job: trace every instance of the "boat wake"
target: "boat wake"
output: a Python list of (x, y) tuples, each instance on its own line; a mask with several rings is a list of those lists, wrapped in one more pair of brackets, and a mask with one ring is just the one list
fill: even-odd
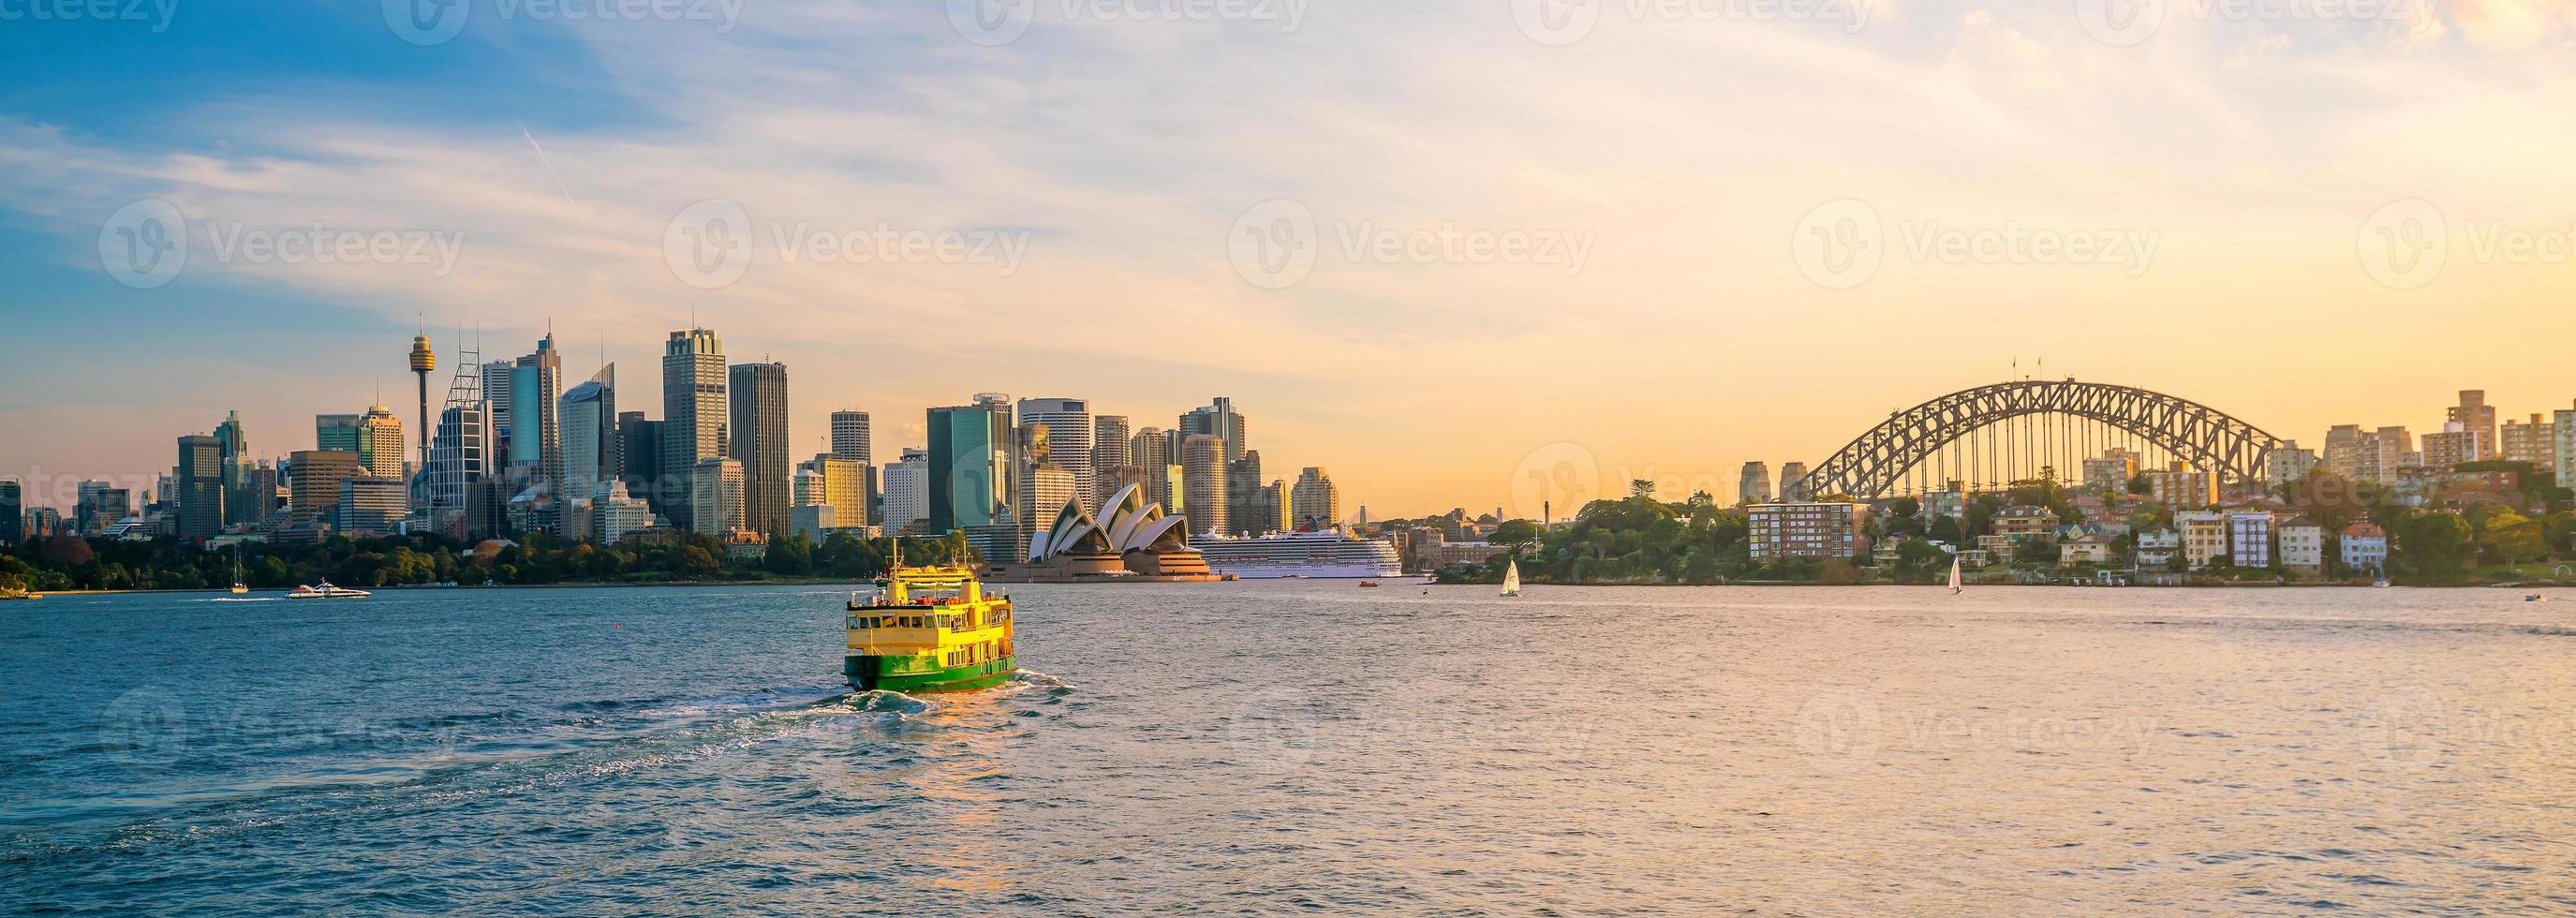
[(192, 600), (188, 600), (196, 602), (233, 603), (267, 602), (278, 601), (283, 597), (272, 596), (262, 597), (241, 597), (225, 596)]

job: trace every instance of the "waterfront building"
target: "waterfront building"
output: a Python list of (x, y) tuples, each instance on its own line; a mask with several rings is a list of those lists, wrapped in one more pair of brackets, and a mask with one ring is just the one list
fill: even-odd
[(2107, 566), (2115, 563), (2115, 555), (2111, 547), (2112, 537), (2095, 527), (2082, 527), (2081, 531), (2059, 542), (2059, 564), (2085, 563), (2100, 566)]
[(927, 526), (936, 535), (977, 526), (1001, 526), (1016, 534), (1018, 521), (1010, 503), (1017, 491), (1016, 435), (1007, 401), (997, 406), (990, 402), (928, 409)]
[(1095, 415), (1093, 421), (1091, 494), (1087, 499), (1086, 507), (1097, 514), (1124, 483), (1119, 480), (1126, 467), (1133, 465), (1132, 435), (1127, 417), (1119, 415)]
[[(2497, 441), (2497, 410), (2487, 404), (2483, 390), (2460, 390), (2458, 394), (2458, 405), (2446, 408), (2445, 421), (2461, 425), (2461, 430), (2477, 434), (2480, 442), (2491, 449)], [(2428, 454), (2432, 448), (2426, 447)]]
[(2124, 493), (2130, 481), (2136, 477), (2141, 455), (2124, 447), (2107, 448), (2099, 457), (2082, 460), (2081, 464), (2082, 484), (2084, 488), (2102, 493)]
[(2009, 505), (1998, 510), (1989, 517), (1988, 530), (1994, 534), (2015, 538), (2046, 536), (2053, 534), (2059, 521), (2056, 515), (2046, 507), (2034, 505)]
[(1739, 504), (1769, 503), (1771, 497), (1771, 481), (1766, 463), (1757, 461), (1743, 463), (1739, 477)]
[(2189, 462), (2177, 460), (2171, 462), (2165, 470), (2153, 470), (2146, 473), (2151, 499), (2171, 509), (2178, 510), (2207, 507), (2217, 501), (2217, 486), (2212, 474), (2192, 468)]
[(602, 544), (614, 544), (624, 539), (628, 534), (652, 528), (656, 522), (648, 502), (632, 496), (623, 481), (612, 480), (600, 483), (592, 498), (593, 534)]
[(2318, 467), (2319, 458), (2314, 451), (2300, 448), (2294, 440), (2284, 442), (2266, 453), (2266, 467), (2267, 483), (2275, 488), (2303, 480), (2312, 471)]
[(2238, 511), (2228, 514), (2230, 564), (2240, 568), (2268, 568), (2273, 566), (2275, 559), (2276, 521), (2273, 514), (2267, 511)]
[(2531, 413), (2527, 424), (2507, 419), (2499, 434), (2497, 448), (2502, 459), (2530, 463), (2536, 471), (2554, 471), (2557, 464), (2557, 425), (2539, 413)]
[(691, 483), (691, 533), (715, 535), (744, 529), (745, 478), (742, 464), (739, 460), (710, 456), (692, 468), (688, 479)]
[(1324, 467), (1310, 466), (1302, 469), (1299, 477), (1290, 490), (1290, 530), (1295, 531), (1321, 531), (1339, 527), (1341, 514), (1341, 494)]
[[(1096, 421), (1086, 400), (1056, 397), (1020, 399), (1017, 404), (1018, 422), (1023, 425), (1040, 424), (1046, 426), (1051, 449), (1048, 459), (1075, 476), (1078, 497), (1087, 513), (1098, 509), (1093, 494), (1096, 487), (1095, 452)], [(1057, 506), (1052, 502), (1024, 505), (1035, 507)]]
[(798, 505), (824, 505), (832, 507), (834, 524), (840, 528), (857, 528), (869, 525), (866, 496), (866, 467), (857, 460), (825, 455), (808, 462), (798, 478), (808, 491), (795, 499)]
[(367, 476), (368, 472), (355, 452), (330, 450), (292, 452), (287, 469), (290, 518), (297, 523), (332, 523), (341, 490), (340, 483), (348, 479)]
[[(21, 480), (13, 478), (0, 479), (0, 546), (15, 546), (26, 541), (24, 526), (24, 486)], [(183, 445), (182, 452), (187, 448)]]
[(2383, 528), (2368, 520), (2353, 522), (2341, 530), (2339, 539), (2341, 559), (2348, 573), (2356, 575), (2378, 575), (2384, 573), (2389, 547), (2388, 535)]
[(225, 521), (223, 480), (221, 470), (222, 444), (212, 435), (192, 434), (177, 438), (177, 470), (175, 474), (178, 500), (177, 533), (181, 538), (205, 538), (220, 534)]
[(340, 533), (355, 536), (391, 534), (397, 532), (400, 524), (407, 514), (408, 496), (406, 482), (400, 478), (375, 476), (359, 476), (340, 480), (333, 510), (333, 527)]
[(1184, 515), (1190, 518), (1189, 529), (1192, 534), (1229, 532), (1227, 515), (1226, 440), (1213, 434), (1190, 434), (1183, 441), (1181, 464), (1183, 470), (1182, 501), (1187, 509)]
[(2555, 481), (2563, 487), (2576, 487), (2576, 409), (2560, 409), (2553, 414), (2553, 429)]
[(389, 407), (380, 404), (371, 406), (359, 417), (355, 430), (355, 450), (370, 474), (378, 477), (400, 479), (407, 478), (407, 464), (410, 458), (402, 423)]
[(1785, 502), (1803, 502), (1811, 497), (1806, 491), (1803, 481), (1807, 472), (1807, 463), (1792, 460), (1782, 465), (1779, 478), (1779, 493)]
[(2173, 518), (2179, 533), (2184, 558), (2188, 568), (2194, 570), (2202, 569), (2229, 557), (2229, 530), (2228, 515), (2222, 512), (2193, 510), (2176, 513)]
[(1748, 541), (1752, 558), (1758, 562), (1772, 562), (1792, 558), (1850, 559), (1859, 555), (1858, 534), (1866, 506), (1855, 503), (1796, 502), (1752, 504), (1748, 509)]
[[(1007, 527), (980, 527), (966, 531), (968, 539), (987, 560), (984, 573), (989, 580), (1025, 582), (1081, 582), (1115, 578), (1154, 581), (1203, 581), (1217, 578), (1199, 552), (1188, 544), (1187, 521), (1145, 501), (1140, 489), (1123, 488), (1104, 504), (1104, 513), (1095, 518), (1070, 497), (1047, 518), (1051, 521), (1022, 546)], [(996, 553), (1007, 549), (1021, 553), (1008, 555)], [(1024, 563), (1006, 558), (1028, 558)]]
[(557, 412), (562, 460), (561, 494), (577, 502), (592, 500), (600, 483), (619, 479), (623, 444), (618, 437), (614, 364), (607, 364), (586, 381), (563, 393)]
[(2283, 567), (2294, 572), (2310, 576), (2323, 574), (2325, 555), (2325, 536), (2323, 528), (2305, 517), (2298, 517), (2281, 526), (2279, 530), (2280, 559)]
[(727, 369), (720, 339), (714, 332), (703, 328), (670, 331), (663, 360), (663, 417), (659, 434), (661, 463), (658, 480), (647, 496), (659, 495), (663, 512), (672, 518), (674, 526), (685, 531), (700, 531), (692, 518), (696, 492), (689, 478), (702, 460), (727, 456)]
[(881, 524), (889, 533), (899, 532), (907, 527), (926, 522), (929, 512), (929, 493), (928, 489), (929, 457), (927, 450), (906, 448), (900, 451), (899, 461), (886, 464), (882, 474), (884, 519)]
[(2422, 438), (2422, 458), (2417, 465), (2443, 472), (2450, 472), (2459, 464), (2481, 461), (2488, 458), (2487, 447), (2492, 442), (2487, 435), (2460, 422), (2446, 422), (2441, 432), (2425, 434)]
[[(1221, 439), (1221, 455), (1224, 462), (1240, 459), (1247, 446), (1246, 420), (1234, 407), (1229, 397), (1214, 397), (1210, 405), (1195, 409), (1180, 416), (1176, 429), (1179, 438), (1197, 435), (1217, 436)], [(1185, 444), (1185, 439), (1175, 445)]]
[(2408, 455), (2417, 453), (2411, 431), (2403, 426), (2384, 426), (2370, 433), (2365, 441), (2357, 480), (2363, 480), (2395, 484), (2400, 469), (2420, 465), (2420, 458)]
[(743, 463), (745, 498), (745, 527), (762, 534), (783, 530), (788, 520), (790, 478), (787, 369), (782, 362), (736, 364), (730, 368), (729, 393), (731, 408), (729, 433), (731, 457)]
[(2169, 528), (2158, 528), (2136, 533), (2133, 566), (2141, 570), (2169, 570), (2173, 560), (2181, 550), (2181, 538), (2178, 532)]

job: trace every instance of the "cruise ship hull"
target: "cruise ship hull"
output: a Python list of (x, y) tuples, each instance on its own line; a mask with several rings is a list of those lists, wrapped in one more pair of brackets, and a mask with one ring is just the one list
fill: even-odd
[(1210, 565), (1220, 573), (1236, 575), (1239, 579), (1364, 579), (1401, 577), (1402, 573), (1400, 566), (1366, 564), (1296, 565)]

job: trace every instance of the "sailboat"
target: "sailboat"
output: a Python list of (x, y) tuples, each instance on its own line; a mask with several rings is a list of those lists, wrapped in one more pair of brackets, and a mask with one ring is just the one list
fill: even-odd
[(1504, 597), (1517, 597), (1521, 595), (1521, 580), (1515, 557), (1507, 562), (1507, 570), (1502, 583), (1502, 589), (1500, 595)]
[(235, 576), (232, 584), (229, 589), (229, 593), (236, 595), (248, 594), (249, 589), (243, 581), (239, 557), (237, 553), (235, 567)]
[(1952, 567), (1949, 575), (1948, 588), (1955, 596), (1963, 591), (1961, 565), (1961, 560), (1954, 554)]

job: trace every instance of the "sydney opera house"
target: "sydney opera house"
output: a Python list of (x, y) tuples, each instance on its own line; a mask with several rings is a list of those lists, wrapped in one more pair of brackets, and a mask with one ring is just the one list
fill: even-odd
[(1114, 494), (1097, 520), (1083, 510), (1078, 500), (1069, 500), (1047, 527), (1031, 534), (1028, 560), (1016, 563), (987, 563), (984, 578), (1004, 582), (1080, 582), (1115, 579), (1124, 582), (1177, 582), (1218, 580), (1199, 552), (1189, 546), (1186, 517), (1166, 514), (1160, 504), (1147, 504), (1139, 488), (1131, 485)]

